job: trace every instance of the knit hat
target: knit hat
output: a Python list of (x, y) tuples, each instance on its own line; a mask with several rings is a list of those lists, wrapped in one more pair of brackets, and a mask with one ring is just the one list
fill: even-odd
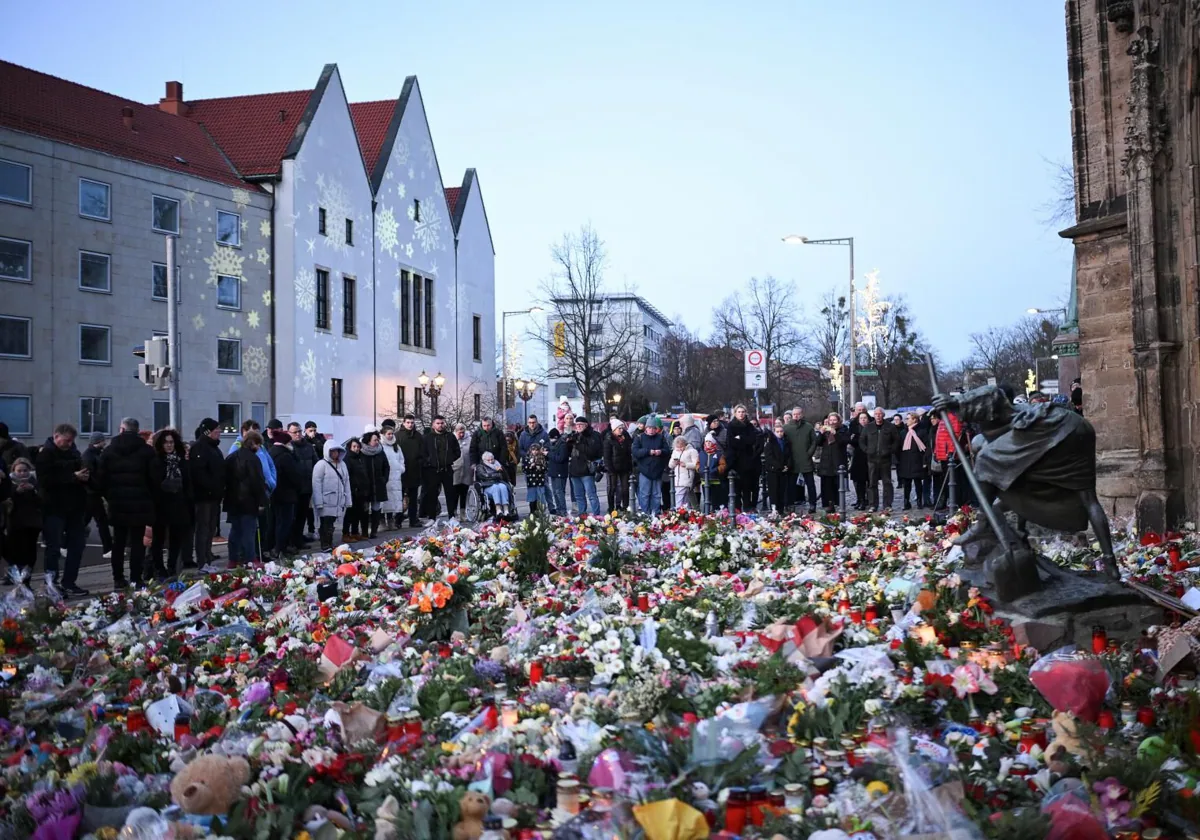
[(663, 424), (660, 418), (656, 416), (651, 416), (646, 423), (646, 428), (656, 428), (661, 429)]
[(285, 431), (281, 429), (273, 429), (269, 431), (269, 436), (272, 443), (279, 444), (290, 444), (291, 440), (290, 435)]
[(104, 442), (108, 437), (102, 432), (93, 432), (89, 438), (89, 445), (93, 445)]
[(615, 416), (610, 419), (610, 428), (614, 431), (625, 428), (625, 423)]
[(316, 422), (309, 420), (304, 425), (304, 430), (311, 429), (318, 429)]
[(363, 434), (365, 436), (369, 435), (378, 431), (377, 425), (373, 424), (367, 424), (364, 429)]
[(283, 423), (278, 418), (274, 418), (268, 422), (267, 427), (268, 430), (276, 430), (283, 429)]
[(383, 421), (380, 425), (380, 429), (395, 429), (397, 424), (394, 419), (388, 418)]
[(557, 440), (560, 436), (560, 431), (556, 428), (551, 428), (548, 433), (548, 438), (551, 440)]
[(220, 428), (220, 424), (214, 419), (210, 417), (207, 417), (201, 421), (198, 428), (202, 434), (211, 434), (212, 431)]

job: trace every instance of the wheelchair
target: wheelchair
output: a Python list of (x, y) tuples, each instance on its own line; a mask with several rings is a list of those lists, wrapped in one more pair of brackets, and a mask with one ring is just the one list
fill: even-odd
[[(483, 487), (476, 481), (470, 485), (467, 493), (465, 521), (473, 526), (496, 520), (497, 516), (496, 504), (488, 497)], [(514, 513), (510, 520), (515, 520), (516, 498), (515, 487), (510, 483), (504, 480), (503, 484), (508, 487), (509, 496)]]

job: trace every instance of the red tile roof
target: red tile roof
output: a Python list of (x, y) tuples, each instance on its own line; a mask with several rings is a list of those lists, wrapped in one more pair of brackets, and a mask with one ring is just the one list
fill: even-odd
[[(19, 131), (226, 184), (244, 185), (215, 144), (197, 124), (149, 106), (0, 60), (0, 125)], [(126, 106), (133, 110), (133, 129), (125, 125), (123, 111)], [(179, 163), (177, 156), (187, 162)]]
[(189, 101), (187, 119), (204, 126), (244, 177), (279, 174), (282, 159), (313, 93), (311, 89), (307, 90)]
[(397, 103), (397, 99), (350, 103), (351, 115), (368, 176), (373, 172), (381, 152)]
[(446, 199), (451, 217), (453, 217), (455, 212), (461, 189), (460, 187), (448, 187), (444, 189)]

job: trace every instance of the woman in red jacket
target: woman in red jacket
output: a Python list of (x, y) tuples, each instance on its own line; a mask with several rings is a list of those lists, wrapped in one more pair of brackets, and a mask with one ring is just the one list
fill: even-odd
[(966, 488), (965, 474), (955, 452), (951, 431), (958, 440), (964, 452), (969, 452), (969, 442), (962, 420), (955, 413), (948, 413), (949, 426), (941, 421), (940, 417), (934, 416), (935, 430), (933, 461), (933, 471), (940, 475), (938, 491), (935, 510), (946, 510), (949, 500), (949, 488), (948, 484), (949, 472), (947, 465), (951, 455), (955, 455), (956, 463), (955, 472), (956, 502), (960, 504), (966, 499)]

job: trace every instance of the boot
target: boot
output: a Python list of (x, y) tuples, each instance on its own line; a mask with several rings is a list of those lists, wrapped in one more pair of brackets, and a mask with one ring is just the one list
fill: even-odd
[(378, 528), (382, 514), (378, 511), (372, 511), (370, 515), (369, 538), (373, 539), (376, 538)]

